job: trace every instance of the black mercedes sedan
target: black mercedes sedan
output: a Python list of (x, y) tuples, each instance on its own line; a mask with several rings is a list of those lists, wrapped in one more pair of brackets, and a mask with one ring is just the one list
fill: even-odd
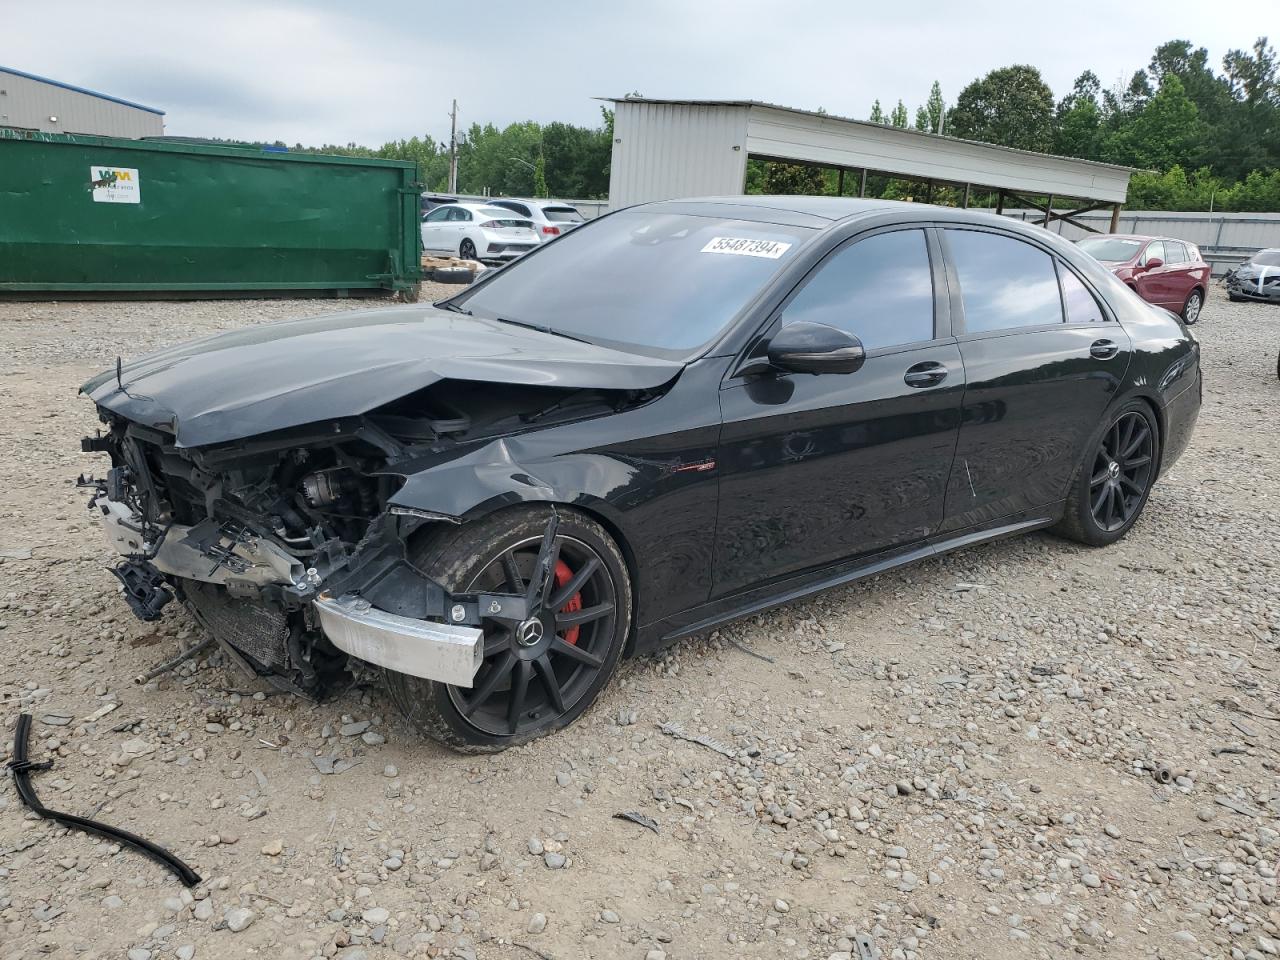
[(1140, 516), (1153, 485), (1186, 448), (1202, 401), (1198, 343), (1174, 314), (1144, 302), (1089, 256), (1045, 230), (978, 212), (876, 201), (810, 197), (729, 197), (662, 202), (625, 209), (582, 226), (437, 305), (383, 308), (241, 329), (117, 365), (84, 385), (106, 427), (82, 446), (111, 456), (102, 478), (83, 478), (115, 551), (125, 599), (146, 620), (177, 597), (238, 665), (288, 689), (319, 698), (356, 676), (381, 675), (395, 701), (420, 731), (460, 750), (498, 750), (570, 724), (599, 694), (622, 658), (778, 604), (963, 546), (1044, 527), (1096, 547), (1122, 538)]

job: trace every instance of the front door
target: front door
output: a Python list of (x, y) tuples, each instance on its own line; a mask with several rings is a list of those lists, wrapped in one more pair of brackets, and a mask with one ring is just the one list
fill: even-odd
[(928, 231), (916, 228), (876, 233), (845, 243), (823, 261), (783, 306), (773, 328), (801, 320), (837, 326), (859, 337), (868, 353), (863, 367), (852, 373), (812, 375), (777, 371), (728, 379), (721, 392), (723, 427), (717, 459), (721, 481), (713, 595), (725, 596), (781, 576), (928, 538), (942, 522), (947, 477), (956, 441), (965, 373), (956, 343), (935, 325), (935, 308), (945, 312), (940, 256)]
[(967, 379), (955, 464), (948, 487), (945, 532), (990, 524), (1061, 501), (1088, 440), (1118, 389), (1132, 353), (1130, 340), (1118, 323), (1108, 319), (1083, 280), (1044, 249), (1003, 233), (974, 229), (948, 229), (941, 232), (958, 278), (963, 312), (955, 321)]

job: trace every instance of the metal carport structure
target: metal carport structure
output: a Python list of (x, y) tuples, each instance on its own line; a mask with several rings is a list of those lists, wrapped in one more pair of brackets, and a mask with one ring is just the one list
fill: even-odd
[[(880, 175), (963, 189), (962, 205), (967, 206), (974, 187), (997, 193), (997, 212), (1003, 212), (1006, 200), (1043, 211), (1045, 225), (1060, 219), (1092, 231), (1074, 218), (1084, 213), (1109, 208), (1114, 233), (1133, 168), (1033, 152), (747, 100), (678, 100), (629, 97), (604, 99), (615, 105), (609, 201), (610, 210), (649, 201), (704, 195), (731, 195), (744, 193), (748, 158), (816, 165), (838, 171), (842, 194), (847, 172), (857, 178), (858, 196), (864, 195), (868, 176)], [(1054, 210), (1056, 200), (1076, 200), (1074, 208)]]

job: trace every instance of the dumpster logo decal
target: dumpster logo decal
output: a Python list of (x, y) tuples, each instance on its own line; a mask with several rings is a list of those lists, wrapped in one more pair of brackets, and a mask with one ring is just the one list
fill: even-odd
[(109, 167), (94, 165), (90, 169), (90, 185), (94, 202), (117, 203), (140, 203), (140, 189), (138, 169)]

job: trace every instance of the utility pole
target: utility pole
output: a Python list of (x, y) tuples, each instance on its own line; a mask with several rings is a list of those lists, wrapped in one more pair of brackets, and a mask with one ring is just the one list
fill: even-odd
[(456, 137), (457, 115), (457, 102), (455, 98), (452, 102), (452, 109), (450, 114), (451, 120), (450, 157), (448, 188), (450, 194), (456, 193), (457, 189), (457, 142)]

